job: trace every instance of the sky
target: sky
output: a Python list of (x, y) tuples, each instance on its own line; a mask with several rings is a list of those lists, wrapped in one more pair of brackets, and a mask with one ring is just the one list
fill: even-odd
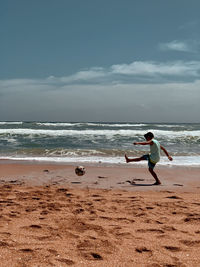
[(54, 0), (0, 0), (0, 121), (64, 121), (145, 122), (199, 122), (200, 106), (200, 19), (199, 13), (200, 7), (200, 0)]

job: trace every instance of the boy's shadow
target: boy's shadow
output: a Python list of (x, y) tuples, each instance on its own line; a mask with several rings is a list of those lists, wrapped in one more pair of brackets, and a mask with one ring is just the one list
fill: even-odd
[(142, 186), (140, 187), (144, 186), (142, 187), (147, 186), (154, 186), (156, 184), (130, 184), (133, 186)]
[(127, 180), (126, 182), (130, 183), (130, 185), (138, 187), (137, 186), (143, 187), (148, 186), (153, 186), (158, 185), (154, 183), (152, 184), (148, 184), (134, 183), (136, 182), (133, 180), (141, 180), (140, 181), (145, 179), (136, 179), (132, 180), (133, 181)]

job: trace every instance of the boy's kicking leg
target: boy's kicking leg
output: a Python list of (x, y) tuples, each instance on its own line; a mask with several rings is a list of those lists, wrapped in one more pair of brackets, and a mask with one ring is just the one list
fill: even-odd
[(127, 158), (129, 157), (125, 154), (126, 163), (133, 162), (137, 162), (143, 160), (145, 160), (143, 156), (139, 158), (132, 158), (134, 159)]

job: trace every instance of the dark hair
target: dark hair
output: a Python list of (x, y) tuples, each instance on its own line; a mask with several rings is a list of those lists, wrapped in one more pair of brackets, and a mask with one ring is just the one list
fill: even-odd
[(154, 136), (152, 132), (149, 132), (144, 135), (144, 136), (146, 140), (149, 136), (152, 140), (154, 137)]

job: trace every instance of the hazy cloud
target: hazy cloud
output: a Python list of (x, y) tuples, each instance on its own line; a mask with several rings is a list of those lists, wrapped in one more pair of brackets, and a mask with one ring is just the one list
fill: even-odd
[(188, 21), (182, 25), (180, 26), (179, 27), (180, 30), (188, 30), (192, 32), (193, 32), (199, 29), (200, 21), (199, 19), (195, 19), (195, 20)]
[(191, 45), (189, 45), (189, 44), (185, 42), (182, 42), (175, 40), (174, 41), (166, 43), (161, 43), (159, 46), (160, 49), (163, 50), (171, 50), (183, 52), (193, 52)]
[(170, 122), (174, 121), (179, 122), (192, 122), (199, 121), (200, 81), (188, 83), (144, 84), (134, 84), (82, 85), (65, 85), (62, 87), (55, 87), (54, 90), (41, 89), (41, 85), (37, 84), (28, 91), (26, 86), (21, 86), (21, 90), (16, 93), (14, 87), (12, 87), (12, 93), (4, 94), (0, 99), (0, 120), (31, 120), (54, 121), (151, 121)]
[(171, 51), (182, 52), (195, 53), (199, 51), (200, 49), (200, 41), (196, 40), (179, 41), (175, 40), (167, 43), (163, 43), (159, 44), (159, 49), (163, 51)]

